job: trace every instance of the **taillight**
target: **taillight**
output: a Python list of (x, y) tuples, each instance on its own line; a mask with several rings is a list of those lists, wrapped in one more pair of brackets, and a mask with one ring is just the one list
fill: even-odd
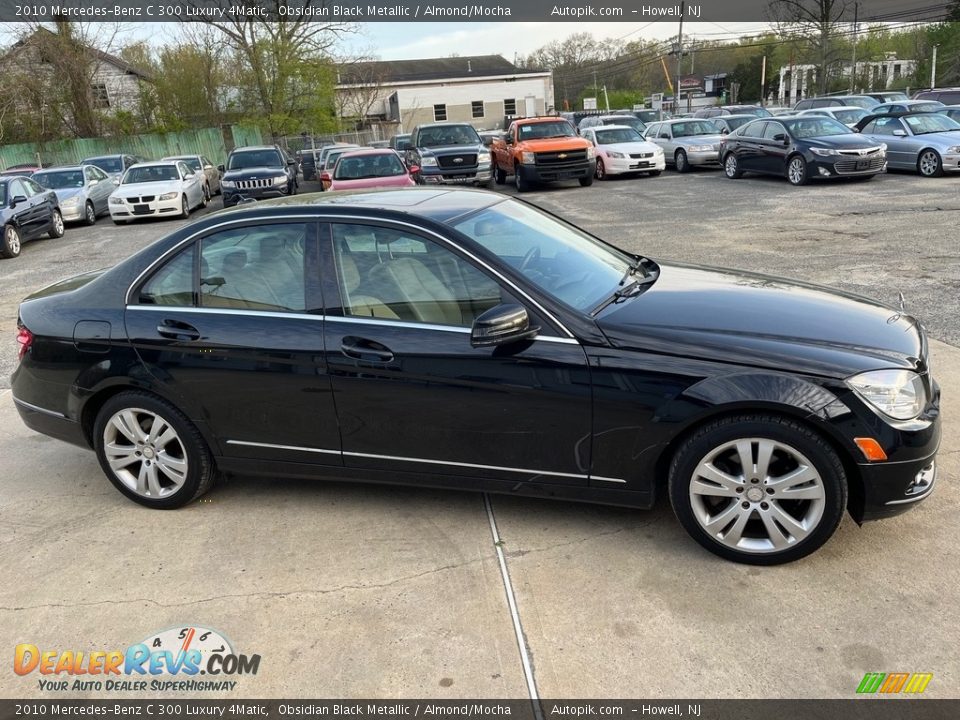
[(25, 327), (21, 326), (18, 329), (16, 340), (18, 344), (18, 361), (22, 360), (25, 355), (32, 345), (34, 338), (33, 333)]

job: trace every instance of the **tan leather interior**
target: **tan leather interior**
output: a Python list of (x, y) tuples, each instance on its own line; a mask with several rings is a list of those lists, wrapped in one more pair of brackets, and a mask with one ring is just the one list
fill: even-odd
[(340, 254), (339, 258), (344, 297), (344, 302), (348, 309), (350, 314), (354, 316), (365, 316), (392, 319), (399, 319), (398, 315), (380, 300), (374, 297), (357, 292), (362, 278), (351, 255), (347, 254)]

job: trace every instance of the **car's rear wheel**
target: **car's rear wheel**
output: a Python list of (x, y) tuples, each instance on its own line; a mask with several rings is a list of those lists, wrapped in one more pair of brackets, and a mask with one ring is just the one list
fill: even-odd
[(675, 159), (675, 167), (678, 172), (682, 173), (690, 171), (690, 167), (687, 155), (684, 150), (681, 149), (676, 151), (674, 161)]
[(95, 208), (92, 202), (87, 201), (85, 205), (84, 221), (86, 225), (91, 226), (95, 224), (97, 217)]
[(717, 555), (736, 562), (760, 565), (780, 564), (801, 558), (817, 550), (831, 537), (840, 522), (847, 500), (847, 484), (843, 466), (832, 447), (811, 429), (784, 417), (761, 415), (746, 415), (721, 419), (705, 425), (684, 442), (674, 456), (670, 468), (669, 487), (671, 502), (679, 521), (698, 543)]
[(118, 490), (134, 501), (151, 508), (170, 509), (181, 507), (205, 493), (212, 485), (216, 476), (216, 470), (210, 453), (198, 430), (172, 405), (151, 395), (139, 392), (123, 392), (108, 400), (97, 415), (93, 432), (95, 450), (102, 470)]
[(918, 172), (924, 177), (940, 177), (943, 173), (942, 161), (939, 154), (933, 149), (926, 149), (920, 153), (917, 163)]
[(65, 224), (60, 210), (53, 209), (48, 236), (54, 239), (61, 238), (65, 233)]
[(804, 158), (799, 155), (795, 155), (788, 160), (787, 169), (787, 178), (790, 183), (795, 186), (800, 186), (805, 184), (809, 181), (807, 164)]
[(19, 256), (21, 249), (21, 240), (19, 232), (13, 225), (6, 225), (3, 230), (2, 241), (0, 241), (0, 256), (7, 258), (13, 258)]
[(742, 177), (743, 173), (742, 169), (740, 168), (738, 160), (735, 154), (731, 152), (726, 157), (724, 161), (724, 170), (727, 177), (731, 179), (738, 179)]
[(602, 159), (598, 158), (596, 162), (595, 173), (595, 179), (602, 180), (606, 179), (605, 167)]

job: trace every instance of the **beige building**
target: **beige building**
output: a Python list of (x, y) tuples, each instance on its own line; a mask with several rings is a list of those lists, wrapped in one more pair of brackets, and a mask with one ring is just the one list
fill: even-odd
[(499, 55), (353, 63), (341, 66), (338, 73), (337, 96), (338, 111), (343, 118), (353, 118), (367, 125), (382, 125), (387, 132), (408, 132), (418, 124), (437, 121), (469, 122), (479, 129), (498, 129), (503, 127), (505, 117), (539, 115), (554, 108), (552, 73), (544, 70), (519, 68)]

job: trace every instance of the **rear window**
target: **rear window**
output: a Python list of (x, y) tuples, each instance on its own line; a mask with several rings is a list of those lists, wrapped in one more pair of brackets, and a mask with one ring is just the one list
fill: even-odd
[(94, 165), (109, 173), (119, 173), (124, 170), (121, 158), (117, 156), (112, 157), (100, 157), (88, 158), (81, 161), (81, 164), (89, 164)]
[(464, 125), (453, 125), (449, 126), (443, 126), (429, 127), (421, 129), (418, 136), (418, 146), (423, 147), (436, 147), (458, 145), (479, 145), (481, 141), (477, 132), (472, 126)]
[(924, 91), (916, 94), (915, 99), (922, 100), (936, 100), (946, 105), (960, 104), (960, 91)]

